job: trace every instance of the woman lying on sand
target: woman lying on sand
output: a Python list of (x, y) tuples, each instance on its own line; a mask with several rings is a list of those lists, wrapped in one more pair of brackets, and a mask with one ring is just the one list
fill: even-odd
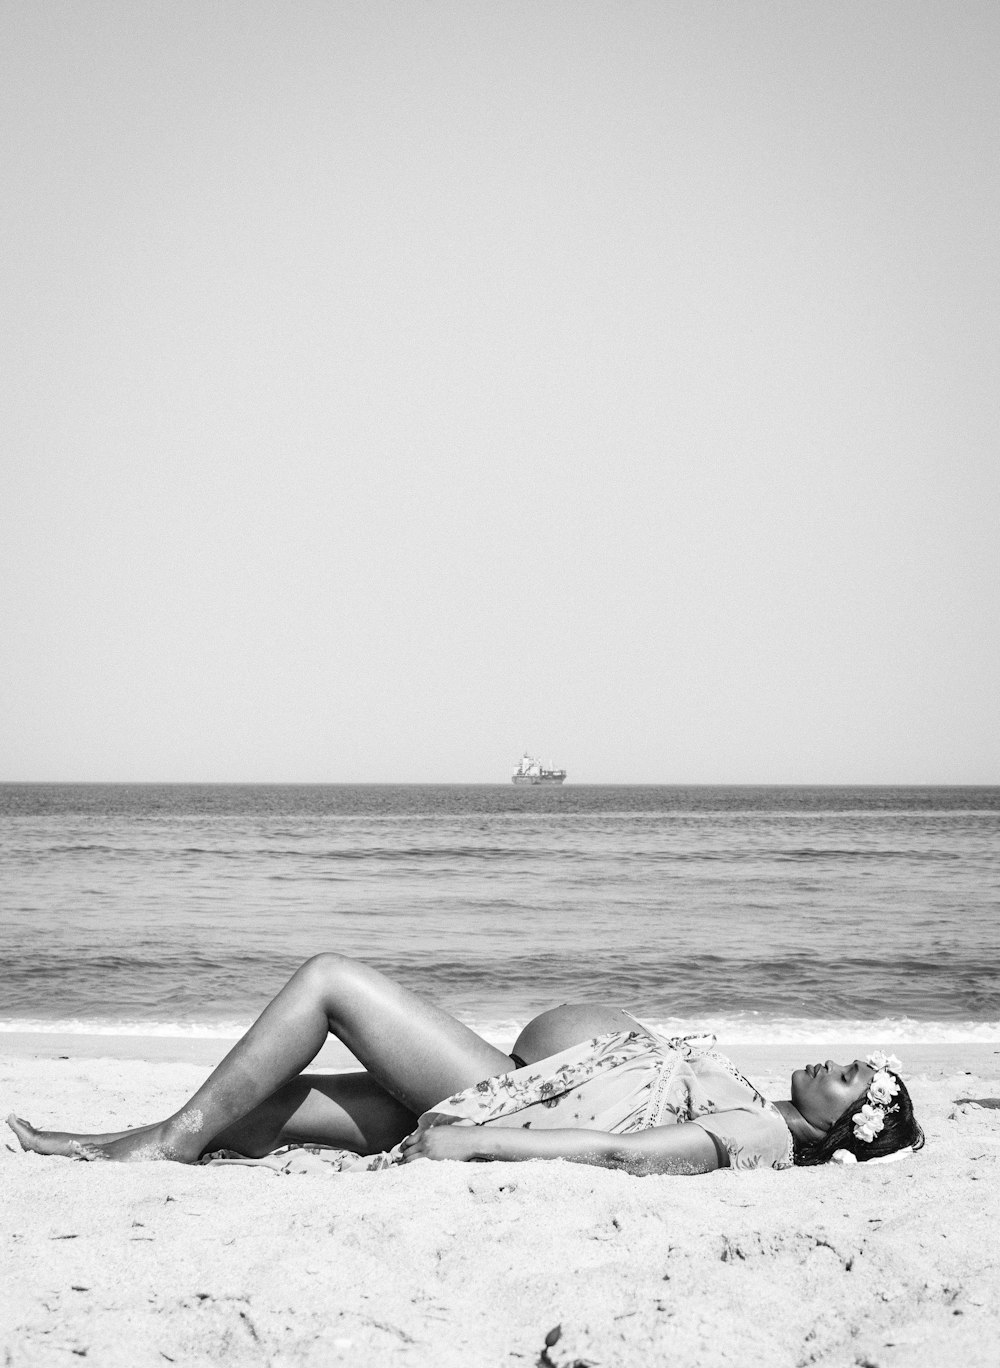
[[(217, 1150), (259, 1158), (284, 1145), (321, 1145), (343, 1150), (338, 1168), (373, 1169), (420, 1159), (487, 1160), (564, 1159), (644, 1173), (704, 1173), (721, 1167), (752, 1168), (824, 1163), (841, 1150), (862, 1161), (924, 1144), (897, 1061), (879, 1053), (848, 1064), (814, 1064), (792, 1073), (790, 1101), (767, 1102), (713, 1046), (712, 1037), (658, 1037), (617, 1007), (591, 1005), (558, 1007), (530, 1021), (507, 1056), (453, 1017), (359, 961), (323, 953), (304, 963), (190, 1100), (166, 1121), (114, 1134), (88, 1135), (41, 1131), (12, 1115), (8, 1121), (25, 1150), (92, 1160), (195, 1162)], [(332, 1075), (302, 1073), (332, 1031), (364, 1066), (364, 1071)]]

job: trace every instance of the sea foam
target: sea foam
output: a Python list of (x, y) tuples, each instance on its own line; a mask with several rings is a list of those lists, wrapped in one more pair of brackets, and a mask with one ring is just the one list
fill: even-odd
[[(726, 1044), (805, 1044), (838, 1041), (874, 1042), (883, 1045), (971, 1043), (1000, 1044), (1000, 1022), (940, 1021), (890, 1017), (870, 1018), (737, 1017), (724, 1015), (713, 1017), (644, 1019), (644, 1024), (663, 1036), (710, 1033)], [(177, 1021), (94, 1018), (41, 1019), (27, 1017), (0, 1019), (0, 1034), (85, 1035), (121, 1037), (236, 1040), (251, 1026), (251, 1020)], [(508, 1049), (522, 1028), (525, 1020), (466, 1021), (471, 1028), (498, 1048)]]

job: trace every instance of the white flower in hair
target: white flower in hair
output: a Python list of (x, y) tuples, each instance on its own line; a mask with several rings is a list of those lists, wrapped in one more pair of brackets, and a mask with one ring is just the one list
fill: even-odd
[(889, 1072), (881, 1070), (875, 1074), (867, 1092), (867, 1099), (878, 1106), (887, 1106), (899, 1091), (899, 1085)]
[(865, 1103), (859, 1112), (853, 1116), (854, 1130), (855, 1136), (860, 1140), (869, 1144), (883, 1128), (885, 1113), (881, 1108)]
[(887, 1054), (881, 1050), (875, 1050), (867, 1056), (866, 1062), (877, 1071), (888, 1070), (898, 1073), (902, 1068), (902, 1062), (894, 1055)]

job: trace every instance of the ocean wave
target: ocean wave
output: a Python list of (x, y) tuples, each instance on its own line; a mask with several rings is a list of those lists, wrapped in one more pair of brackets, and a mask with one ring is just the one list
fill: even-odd
[(156, 1020), (67, 1018), (53, 1019), (31, 1018), (0, 1019), (0, 1034), (87, 1035), (115, 1037), (135, 1037), (197, 1039), (236, 1039), (246, 1032), (252, 1023), (251, 1019), (235, 1020), (177, 1022)]
[(714, 1034), (721, 1043), (764, 1044), (805, 1044), (838, 1041), (863, 1042), (881, 1045), (975, 1042), (987, 1044), (1000, 1042), (1000, 1022), (924, 1020), (908, 1017), (883, 1017), (875, 1019), (847, 1018), (810, 1018), (798, 1017), (766, 1018), (749, 1015), (681, 1019), (671, 1018), (644, 1021), (652, 1029), (667, 1036), (702, 1031)]

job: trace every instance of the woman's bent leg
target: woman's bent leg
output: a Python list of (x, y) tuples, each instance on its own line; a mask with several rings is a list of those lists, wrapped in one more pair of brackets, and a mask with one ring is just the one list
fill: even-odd
[(369, 1155), (390, 1149), (415, 1129), (417, 1117), (393, 1098), (367, 1073), (360, 1071), (336, 1075), (301, 1074), (212, 1140), (210, 1149), (226, 1148), (251, 1157), (261, 1157), (286, 1144), (321, 1144)]
[(315, 1056), (330, 1031), (343, 1041), (385, 1092), (411, 1114), (420, 1113), (448, 1095), (512, 1067), (512, 1060), (450, 1015), (366, 965), (335, 954), (323, 954), (306, 961), (184, 1107), (161, 1124), (101, 1145), (92, 1143), (81, 1150), (85, 1157), (121, 1160), (150, 1159), (195, 1160), (225, 1132), (300, 1074)]
[[(289, 1082), (211, 1141), (210, 1149), (230, 1149), (250, 1157), (260, 1157), (287, 1143), (321, 1144), (368, 1154), (390, 1149), (414, 1129), (417, 1117), (393, 1098), (365, 1072), (356, 1071), (334, 1075), (304, 1073)], [(6, 1119), (24, 1150), (47, 1155), (78, 1157), (82, 1147), (100, 1148), (122, 1139), (135, 1139), (155, 1129), (158, 1123), (116, 1132), (91, 1134), (40, 1130), (12, 1114)]]

